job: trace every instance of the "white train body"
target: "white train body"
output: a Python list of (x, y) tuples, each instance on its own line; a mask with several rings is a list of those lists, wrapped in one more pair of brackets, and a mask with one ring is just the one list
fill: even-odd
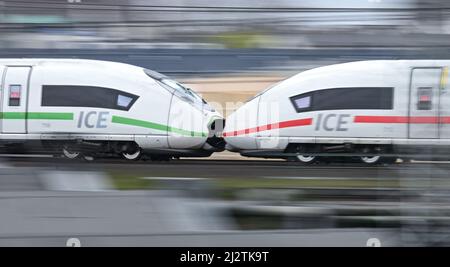
[(222, 120), (221, 115), (214, 111), (196, 94), (165, 76), (142, 68), (126, 64), (102, 61), (67, 59), (0, 59), (1, 108), (0, 139), (1, 143), (18, 143), (33, 140), (56, 141), (73, 140), (93, 142), (132, 142), (145, 150), (165, 151), (169, 154), (178, 152), (183, 155), (191, 153), (209, 155), (208, 151), (216, 151), (207, 141), (215, 134), (210, 125), (216, 120)]
[(450, 61), (442, 60), (384, 60), (380, 61), (365, 61), (331, 65), (306, 71), (281, 82), (255, 97), (227, 118), (224, 134), (228, 150), (238, 151), (245, 155), (268, 156), (272, 152), (286, 152), (293, 148), (298, 152), (323, 152), (344, 144), (348, 147), (375, 148), (400, 148), (409, 146), (442, 147), (450, 147), (450, 89), (447, 84)]

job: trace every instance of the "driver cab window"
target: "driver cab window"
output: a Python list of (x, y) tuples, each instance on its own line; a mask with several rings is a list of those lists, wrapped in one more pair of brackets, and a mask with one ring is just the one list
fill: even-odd
[(21, 92), (22, 86), (20, 85), (10, 85), (9, 88), (9, 106), (20, 106)]
[(170, 78), (162, 74), (150, 70), (144, 69), (144, 72), (150, 77), (155, 80), (164, 87), (169, 88), (174, 91), (175, 94), (186, 101), (196, 103), (206, 103), (200, 95), (199, 95), (189, 88)]

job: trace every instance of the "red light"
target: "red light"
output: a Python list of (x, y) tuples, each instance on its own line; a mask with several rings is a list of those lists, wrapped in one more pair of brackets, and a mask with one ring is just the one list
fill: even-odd
[(10, 97), (11, 98), (20, 98), (20, 92), (11, 92)]

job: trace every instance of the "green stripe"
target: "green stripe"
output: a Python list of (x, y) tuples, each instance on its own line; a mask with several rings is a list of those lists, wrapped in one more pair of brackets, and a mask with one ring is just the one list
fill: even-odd
[(137, 126), (147, 128), (154, 129), (162, 131), (167, 131), (168, 129), (168, 127), (164, 125), (159, 124), (146, 121), (139, 120), (128, 118), (117, 116), (113, 116), (112, 118), (112, 122), (115, 123), (129, 125)]
[(2, 112), (1, 114), (0, 112), (0, 117), (3, 119), (25, 119), (26, 117), (26, 113), (24, 112)]
[(208, 135), (205, 133), (185, 130), (160, 124), (147, 121), (140, 120), (123, 117), (117, 116), (113, 116), (112, 118), (112, 122), (120, 124), (136, 126), (141, 127), (163, 131), (166, 131), (176, 133), (181, 135), (197, 137), (205, 137)]
[(3, 119), (34, 119), (41, 120), (39, 119), (46, 120), (73, 120), (75, 114), (71, 113), (65, 113), (43, 112), (27, 112), (29, 113), (21, 112), (1, 112), (0, 114), (0, 118)]
[(182, 135), (196, 137), (206, 137), (207, 135), (206, 133), (191, 131), (186, 130), (172, 127), (169, 127), (168, 131)]
[[(186, 136), (201, 137), (206, 137), (208, 134), (201, 132), (190, 131), (147, 121), (139, 120), (124, 117), (116, 116), (112, 116), (112, 122), (120, 124), (136, 126), (141, 127), (163, 131), (171, 132)], [(0, 112), (0, 119), (6, 119), (15, 120), (21, 119), (44, 120), (74, 120), (74, 113), (38, 112)]]
[(74, 118), (74, 114), (72, 113), (61, 113), (43, 112), (29, 112), (27, 118), (28, 119), (38, 119), (57, 120), (73, 120)]

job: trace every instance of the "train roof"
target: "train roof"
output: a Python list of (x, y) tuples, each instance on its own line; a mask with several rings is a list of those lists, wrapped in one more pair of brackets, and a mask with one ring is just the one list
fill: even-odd
[(0, 65), (19, 66), (24, 65), (39, 66), (43, 66), (56, 64), (71, 65), (78, 67), (82, 66), (83, 67), (96, 67), (112, 69), (123, 69), (138, 68), (143, 69), (140, 67), (128, 64), (110, 61), (95, 60), (85, 59), (68, 59), (36, 58), (6, 58), (4, 59), (0, 59)]
[(320, 77), (330, 75), (330, 74), (339, 75), (339, 73), (346, 73), (350, 72), (359, 75), (368, 75), (372, 74), (393, 72), (396, 70), (403, 70), (415, 67), (437, 67), (450, 66), (450, 60), (367, 60), (365, 61), (358, 61), (328, 65), (315, 68), (301, 72), (285, 80), (288, 84), (297, 82), (297, 80), (315, 76)]
[(450, 66), (450, 60), (368, 60), (364, 61), (357, 61), (344, 63), (340, 63), (314, 68), (300, 73), (305, 73), (311, 74), (341, 70), (346, 70), (344, 71), (352, 70), (357, 71), (378, 70), (385, 70), (391, 68), (400, 68), (421, 67)]

